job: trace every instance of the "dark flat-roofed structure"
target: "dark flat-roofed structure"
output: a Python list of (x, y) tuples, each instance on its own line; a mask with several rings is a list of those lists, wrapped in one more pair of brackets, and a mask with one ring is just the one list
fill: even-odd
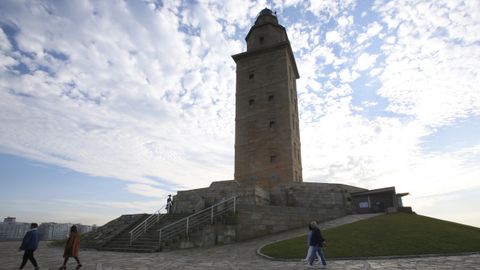
[(385, 188), (376, 189), (365, 191), (351, 193), (353, 204), (354, 211), (361, 214), (364, 213), (395, 212), (402, 211), (411, 212), (411, 208), (403, 207), (402, 198), (404, 196), (409, 195), (409, 193), (396, 193), (395, 187), (387, 187)]

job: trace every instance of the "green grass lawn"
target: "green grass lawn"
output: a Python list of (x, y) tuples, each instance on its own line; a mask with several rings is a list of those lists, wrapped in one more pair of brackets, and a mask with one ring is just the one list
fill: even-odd
[[(433, 254), (447, 253), (474, 252), (480, 251), (480, 229), (478, 228), (413, 214), (396, 213), (384, 215), (322, 231), (323, 236), (326, 240), (324, 251), (326, 258), (357, 257), (404, 255)], [(275, 243), (262, 248), (261, 252), (271, 257), (289, 259), (300, 259), (306, 256), (307, 247), (306, 235)]]

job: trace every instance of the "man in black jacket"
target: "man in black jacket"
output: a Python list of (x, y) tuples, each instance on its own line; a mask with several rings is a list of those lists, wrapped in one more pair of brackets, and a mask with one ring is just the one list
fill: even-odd
[(38, 265), (34, 257), (34, 251), (37, 249), (39, 241), (38, 231), (37, 230), (38, 224), (36, 223), (32, 223), (31, 226), (31, 230), (28, 231), (25, 235), (19, 250), (20, 251), (24, 250), (24, 253), (22, 262), (19, 268), (19, 269), (23, 269), (23, 268), (29, 259), (35, 268), (35, 270), (39, 269)]
[(310, 258), (309, 264), (312, 266), (317, 253), (318, 253), (321, 259), (322, 265), (324, 267), (326, 267), (326, 261), (323, 252), (322, 247), (324, 246), (325, 240), (322, 235), (320, 230), (318, 227), (317, 223), (313, 220), (310, 224), (312, 229), (312, 232), (310, 238), (310, 246), (313, 246), (313, 250), (311, 255)]

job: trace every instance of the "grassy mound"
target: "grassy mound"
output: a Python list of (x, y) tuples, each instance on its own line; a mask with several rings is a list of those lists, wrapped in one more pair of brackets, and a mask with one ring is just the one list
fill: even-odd
[[(480, 252), (480, 229), (478, 228), (413, 214), (398, 213), (394, 214), (384, 215), (326, 230), (321, 232), (327, 240), (324, 251), (327, 258), (355, 257), (406, 255), (432, 254), (470, 252)], [(294, 259), (300, 259), (306, 257), (306, 235), (268, 245), (262, 248), (262, 253), (275, 258)]]

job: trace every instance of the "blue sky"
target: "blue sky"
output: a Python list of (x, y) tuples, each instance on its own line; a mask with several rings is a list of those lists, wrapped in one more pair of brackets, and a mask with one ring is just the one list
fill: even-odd
[(313, 182), (344, 183), (372, 189), (395, 185), (398, 192), (411, 192), (403, 201), (418, 213), (480, 227), (480, 125), (480, 1), (304, 1), (296, 0), (252, 1), (224, 1), (0, 1), (0, 182), (0, 217), (15, 216), (22, 221), (46, 221), (95, 223), (100, 225), (124, 213), (152, 212), (163, 206), (167, 195), (179, 190), (209, 186), (212, 181), (233, 179), (235, 96), (235, 65), (230, 56), (246, 50), (244, 38), (260, 10), (267, 7), (277, 12), (279, 22), (286, 27), (300, 74), (297, 82), (299, 106), (304, 181)]

